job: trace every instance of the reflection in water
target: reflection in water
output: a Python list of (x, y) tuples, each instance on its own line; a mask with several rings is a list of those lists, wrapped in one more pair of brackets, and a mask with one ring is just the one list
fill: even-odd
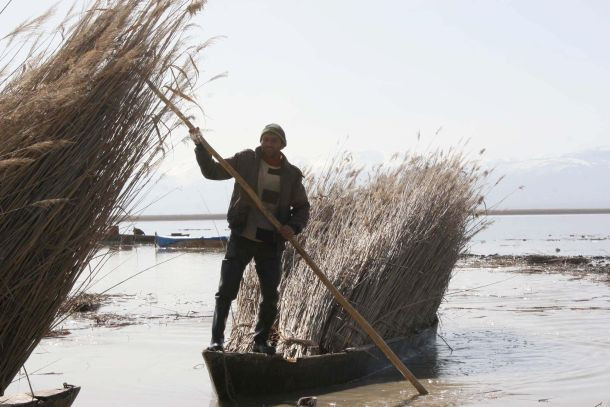
[[(430, 352), (406, 363), (432, 394), (422, 397), (390, 367), (374, 376), (346, 386), (313, 390), (249, 404), (256, 405), (294, 406), (300, 396), (318, 396), (318, 406), (360, 406), (567, 405), (610, 406), (610, 362), (610, 287), (606, 282), (560, 274), (526, 274), (514, 269), (463, 269), (457, 271), (440, 311), (439, 339)], [(162, 253), (145, 246), (128, 252), (117, 252), (104, 266), (104, 272), (114, 270), (95, 287), (98, 292), (154, 264), (158, 266), (110, 291), (125, 294), (100, 310), (132, 318), (137, 324), (120, 328), (95, 327), (90, 320), (69, 320), (62, 327), (72, 331), (71, 336), (43, 340), (26, 365), (35, 389), (54, 387), (65, 381), (83, 386), (75, 406), (139, 405), (156, 406), (218, 406), (199, 351), (209, 342), (210, 320), (222, 253), (189, 253), (167, 262), (176, 253)], [(26, 380), (13, 383), (8, 392), (29, 391)]]

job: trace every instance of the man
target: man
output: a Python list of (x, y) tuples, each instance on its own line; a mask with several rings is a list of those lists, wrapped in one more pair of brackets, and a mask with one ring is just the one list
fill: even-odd
[[(285, 241), (302, 231), (306, 225), (309, 217), (309, 203), (302, 182), (303, 175), (299, 169), (291, 164), (281, 152), (286, 145), (286, 137), (282, 128), (276, 124), (269, 124), (263, 129), (260, 139), (260, 146), (253, 150), (244, 150), (226, 160), (246, 181), (256, 192), (268, 210), (273, 213), (283, 226), (278, 234), (273, 226), (261, 213), (239, 185), (235, 183), (227, 215), (227, 219), (231, 233), (225, 257), (222, 264), (218, 291), (215, 296), (216, 302), (212, 328), (211, 351), (223, 351), (224, 331), (232, 300), (236, 298), (245, 268), (253, 257), (261, 289), (262, 299), (259, 305), (258, 319), (255, 329), (253, 351), (268, 354), (275, 354), (275, 347), (266, 342), (277, 314), (277, 304), (279, 299), (278, 288), (281, 278), (281, 256), (285, 246)], [(214, 180), (224, 180), (232, 178), (211, 156), (201, 145), (197, 144), (195, 150), (198, 163), (204, 177)]]

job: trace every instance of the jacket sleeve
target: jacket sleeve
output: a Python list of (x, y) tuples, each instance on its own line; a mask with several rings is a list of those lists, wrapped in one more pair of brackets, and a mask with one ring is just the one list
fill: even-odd
[[(213, 180), (225, 180), (233, 177), (225, 171), (219, 163), (215, 161), (211, 155), (203, 146), (196, 144), (195, 152), (197, 161), (202, 173), (205, 178)], [(238, 156), (237, 154), (225, 160), (234, 168), (237, 169), (238, 160)]]
[(295, 234), (299, 234), (306, 226), (308, 222), (310, 206), (305, 189), (302, 182), (303, 176), (299, 174), (298, 182), (294, 191), (293, 192), (293, 198), (291, 204), (291, 215), (287, 224), (289, 226), (295, 231)]

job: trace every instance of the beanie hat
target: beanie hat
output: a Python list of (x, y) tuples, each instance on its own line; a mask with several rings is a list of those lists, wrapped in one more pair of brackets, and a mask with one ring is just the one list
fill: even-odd
[(273, 123), (266, 125), (261, 134), (260, 140), (262, 141), (262, 136), (265, 134), (271, 134), (275, 135), (280, 138), (284, 148), (287, 145), (285, 133), (281, 126), (277, 124)]

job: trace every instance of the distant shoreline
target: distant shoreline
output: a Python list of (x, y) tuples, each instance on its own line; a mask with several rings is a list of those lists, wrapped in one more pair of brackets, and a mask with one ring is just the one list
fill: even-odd
[[(497, 216), (526, 215), (569, 215), (592, 214), (610, 214), (610, 208), (566, 208), (562, 209), (513, 209), (478, 211), (478, 215)], [(123, 221), (127, 222), (160, 221), (177, 221), (200, 220), (226, 220), (226, 214), (220, 213), (216, 214), (184, 214), (162, 215), (149, 215), (129, 216)]]

